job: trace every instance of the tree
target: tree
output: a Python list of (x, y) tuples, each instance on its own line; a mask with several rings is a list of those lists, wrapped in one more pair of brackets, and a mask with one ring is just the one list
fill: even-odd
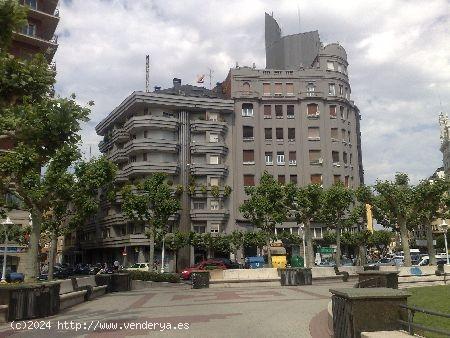
[(165, 244), (168, 249), (173, 251), (174, 255), (175, 269), (177, 266), (178, 251), (189, 244), (189, 233), (185, 233), (177, 231), (173, 233), (167, 233), (165, 236)]
[(383, 230), (378, 230), (380, 231), (375, 231), (369, 236), (367, 241), (369, 246), (375, 247), (377, 248), (379, 252), (383, 255), (385, 254), (391, 242), (394, 235), (395, 234), (391, 231)]
[(322, 206), (323, 189), (320, 185), (312, 184), (305, 187), (298, 187), (293, 184), (288, 184), (286, 187), (286, 204), (289, 210), (290, 216), (293, 217), (298, 225), (303, 224), (303, 231), (305, 231), (306, 254), (305, 261), (307, 267), (311, 267), (314, 266), (314, 252), (311, 231), (311, 223), (319, 218)]
[[(57, 157), (52, 160), (49, 165), (44, 176), (43, 184), (49, 191), (47, 192), (49, 209), (44, 215), (42, 229), (48, 232), (50, 239), (48, 280), (53, 279), (53, 267), (56, 254), (58, 236), (69, 233), (82, 225), (88, 217), (97, 212), (99, 205), (99, 201), (97, 197), (99, 189), (109, 189), (115, 176), (116, 168), (114, 164), (103, 157), (97, 159), (93, 159), (87, 162), (80, 160), (80, 155), (77, 149), (73, 148), (61, 148), (67, 150), (59, 152)], [(73, 163), (72, 161), (77, 158), (79, 159), (74, 165), (74, 170), (70, 170)]]
[(1, 17), (0, 40), (0, 135), (8, 137), (14, 146), (14, 151), (0, 154), (0, 193), (13, 195), (23, 202), (32, 217), (32, 226), (28, 253), (29, 257), (26, 269), (26, 278), (33, 281), (38, 273), (38, 266), (39, 242), (44, 214), (49, 211), (49, 191), (45, 186), (42, 170), (49, 165), (58, 152), (60, 148), (76, 144), (80, 139), (81, 122), (88, 122), (89, 109), (78, 105), (74, 95), (68, 99), (51, 97), (56, 73), (50, 69), (43, 55), (37, 55), (30, 60), (19, 60), (6, 53), (10, 43), (13, 29), (18, 29), (25, 21), (25, 13), (11, 3), (16, 1), (0, 1), (0, 8)]
[(395, 230), (400, 232), (401, 239), (404, 256), (404, 260), (405, 266), (411, 266), (411, 258), (408, 237), (408, 230), (407, 225), (415, 216), (417, 204), (415, 198), (414, 188), (409, 183), (408, 175), (403, 173), (396, 173), (394, 181), (377, 181), (374, 187), (376, 193), (374, 201), (374, 215), (379, 223), (386, 227), (390, 227)]
[[(273, 235), (274, 233), (276, 224), (280, 224), (287, 219), (287, 209), (285, 205), (285, 196), (283, 187), (268, 173), (264, 172), (261, 178), (258, 186), (245, 187), (245, 191), (249, 198), (241, 205), (239, 209), (243, 214), (244, 218), (248, 219), (253, 225), (269, 235)], [(268, 263), (270, 267), (271, 265), (270, 240), (268, 236), (266, 243), (268, 255)]]
[(428, 180), (421, 181), (414, 189), (414, 200), (415, 204), (414, 222), (416, 226), (421, 226), (425, 227), (428, 252), (430, 265), (436, 265), (436, 257), (433, 242), (432, 223), (441, 218), (445, 218), (445, 214), (447, 210), (446, 205), (447, 198), (447, 193), (450, 187), (448, 181), (444, 179), (436, 179), (432, 181)]
[(165, 173), (154, 173), (145, 181), (134, 186), (128, 185), (123, 188), (123, 200), (122, 209), (124, 213), (128, 218), (140, 222), (148, 227), (148, 232), (150, 239), (150, 253), (149, 262), (150, 260), (149, 270), (153, 271), (154, 253), (154, 246), (155, 230), (163, 230), (167, 225), (170, 217), (180, 209), (180, 201), (176, 198), (171, 186), (167, 182)]
[(324, 222), (332, 226), (336, 231), (336, 264), (339, 268), (341, 257), (341, 229), (344, 229), (350, 225), (354, 224), (355, 220), (350, 215), (350, 209), (354, 203), (354, 192), (343, 185), (341, 181), (333, 185), (323, 193), (321, 216)]
[(239, 230), (235, 230), (229, 235), (230, 239), (230, 243), (231, 249), (234, 254), (235, 260), (237, 263), (238, 251), (243, 247), (244, 243), (244, 233), (241, 231)]

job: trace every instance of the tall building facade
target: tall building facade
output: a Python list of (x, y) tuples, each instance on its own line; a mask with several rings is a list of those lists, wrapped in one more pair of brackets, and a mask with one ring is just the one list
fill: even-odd
[[(274, 18), (266, 14), (266, 68), (238, 67), (230, 70), (226, 79), (213, 90), (181, 84), (180, 79), (174, 79), (173, 87), (166, 90), (157, 89), (151, 93), (135, 92), (110, 113), (96, 128), (98, 134), (104, 137), (99, 149), (120, 167), (116, 182), (123, 184), (144, 179), (154, 172), (166, 172), (170, 181), (182, 188), (182, 210), (171, 221), (171, 226), (182, 231), (207, 232), (212, 234), (229, 233), (236, 229), (253, 229), (253, 225), (248, 222), (238, 210), (246, 198), (245, 186), (257, 185), (263, 172), (268, 171), (281, 183), (291, 182), (301, 185), (316, 183), (328, 187), (340, 180), (346, 187), (357, 188), (363, 181), (359, 109), (351, 99), (351, 89), (347, 71), (348, 65), (346, 51), (338, 44), (322, 45), (317, 31), (282, 37), (280, 29)], [(82, 229), (82, 248), (89, 261), (111, 261), (118, 258), (125, 252), (129, 263), (146, 260), (148, 241), (142, 228), (125, 219), (120, 210), (120, 195), (114, 203), (104, 203), (101, 213)], [(300, 234), (299, 226), (293, 222), (285, 222), (276, 229)], [(320, 224), (314, 224), (313, 238), (321, 238), (326, 229)], [(184, 252), (184, 265), (190, 264), (198, 252)]]

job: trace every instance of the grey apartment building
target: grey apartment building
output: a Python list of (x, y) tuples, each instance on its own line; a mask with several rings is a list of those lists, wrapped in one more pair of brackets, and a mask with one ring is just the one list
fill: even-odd
[[(317, 183), (327, 187), (340, 180), (347, 186), (354, 188), (363, 183), (360, 130), (360, 111), (351, 99), (351, 89), (347, 71), (348, 65), (346, 51), (338, 44), (322, 45), (317, 31), (284, 36), (274, 18), (266, 13), (266, 68), (238, 67), (231, 69), (226, 79), (211, 91), (204, 88), (181, 84), (181, 80), (175, 78), (172, 88), (162, 90), (157, 88), (151, 93), (133, 92), (96, 127), (97, 133), (105, 138), (100, 144), (100, 151), (119, 166), (117, 185), (141, 180), (155, 172), (165, 172), (174, 185), (180, 185), (184, 188), (181, 197), (183, 209), (171, 219), (169, 227), (183, 231), (218, 233), (229, 233), (236, 229), (253, 229), (238, 210), (246, 197), (244, 186), (257, 185), (262, 172), (267, 171), (283, 183), (293, 182), (300, 185)], [(127, 263), (148, 260), (148, 242), (143, 229), (124, 218), (120, 211), (120, 194), (114, 202), (102, 200), (102, 211), (83, 228), (80, 245), (86, 261), (111, 261), (126, 252)], [(191, 249), (183, 253), (184, 258), (180, 264), (188, 265), (198, 253)], [(298, 225), (288, 222), (278, 227), (299, 234)], [(313, 237), (321, 238), (325, 229), (320, 225), (314, 225)]]

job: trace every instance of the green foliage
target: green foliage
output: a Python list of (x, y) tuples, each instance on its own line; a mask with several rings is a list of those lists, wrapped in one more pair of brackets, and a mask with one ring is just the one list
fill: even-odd
[(175, 189), (175, 193), (178, 197), (179, 196), (183, 193), (184, 189), (182, 185), (180, 184), (178, 184)]
[(283, 245), (286, 246), (298, 245), (302, 243), (302, 236), (288, 232), (282, 232), (277, 234), (277, 239), (282, 241)]
[(343, 185), (342, 182), (338, 182), (325, 191), (322, 198), (322, 206), (321, 213), (320, 217), (324, 223), (337, 227), (344, 227), (354, 223), (354, 219), (349, 219), (350, 208), (354, 205), (354, 192)]
[(261, 248), (266, 245), (268, 240), (270, 237), (268, 234), (262, 231), (256, 231), (252, 232), (245, 232), (244, 235), (243, 246), (246, 247), (256, 247)]
[(248, 219), (254, 226), (261, 229), (268, 234), (273, 234), (276, 224), (280, 224), (287, 219), (287, 209), (285, 205), (285, 199), (284, 188), (268, 172), (264, 172), (261, 178), (258, 186), (250, 187), (246, 187), (245, 191), (249, 198), (241, 205), (239, 209), (243, 214), (244, 218)]
[(368, 238), (368, 245), (376, 247), (381, 250), (381, 246), (383, 246), (387, 248), (391, 242), (393, 237), (394, 237), (394, 233), (391, 231), (384, 230), (380, 230), (378, 231), (374, 231)]
[(190, 195), (191, 195), (195, 194), (195, 190), (196, 186), (194, 184), (190, 184), (188, 187), (188, 191)]
[(218, 186), (212, 186), (211, 189), (211, 195), (216, 198), (218, 198), (220, 195), (220, 190)]
[(337, 244), (336, 243), (336, 233), (334, 232), (325, 232), (322, 239), (325, 245)]
[(12, 30), (19, 31), (26, 23), (27, 11), (25, 7), (19, 5), (18, 1), (14, 0), (0, 0), (0, 49), (5, 50), (9, 47), (12, 37)]
[(165, 245), (169, 250), (176, 251), (188, 245), (189, 245), (189, 233), (185, 233), (177, 231), (178, 232), (172, 233), (167, 233), (165, 236)]
[(231, 195), (232, 189), (229, 185), (226, 185), (224, 188), (224, 197), (229, 197)]
[[(8, 226), (6, 230), (7, 232), (8, 238), (8, 242), (11, 243), (16, 243), (22, 245), (26, 245), (28, 244), (28, 240), (31, 228), (28, 226), (25, 227), (14, 224), (15, 225)], [(0, 243), (4, 243), (5, 241), (5, 230), (1, 225), (0, 227)]]
[(302, 187), (289, 183), (286, 187), (285, 191), (286, 195), (286, 203), (289, 209), (290, 215), (296, 220), (297, 224), (306, 223), (319, 219), (320, 213), (322, 206), (322, 200), (324, 192), (322, 187), (320, 185), (312, 184)]
[(232, 251), (235, 251), (240, 249), (244, 244), (244, 234), (242, 231), (238, 230), (235, 230), (229, 235), (230, 239), (230, 244)]
[(132, 280), (150, 281), (159, 282), (180, 283), (180, 275), (173, 273), (163, 273), (144, 271), (127, 271), (130, 275)]
[(206, 185), (202, 184), (200, 187), (200, 190), (202, 194), (207, 194), (207, 189)]

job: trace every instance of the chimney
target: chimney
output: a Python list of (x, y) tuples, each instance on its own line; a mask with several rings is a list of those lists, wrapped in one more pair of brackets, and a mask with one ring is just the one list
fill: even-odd
[(174, 88), (177, 88), (181, 86), (181, 79), (177, 78), (173, 78), (173, 84)]

